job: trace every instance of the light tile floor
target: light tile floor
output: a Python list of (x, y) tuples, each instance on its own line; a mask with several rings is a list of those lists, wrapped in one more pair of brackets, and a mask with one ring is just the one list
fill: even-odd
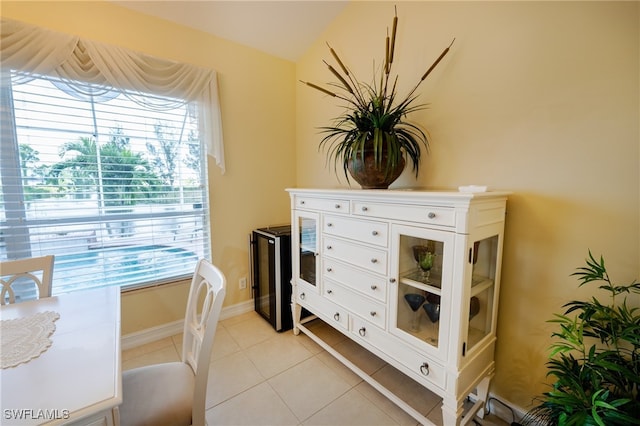
[[(207, 422), (211, 425), (311, 425), (417, 425), (416, 421), (352, 372), (305, 335), (294, 336), (291, 331), (277, 333), (267, 322), (254, 312), (219, 321), (212, 356), (207, 397)], [(317, 320), (307, 326), (333, 347), (436, 424), (442, 424), (441, 399), (321, 321)], [(180, 359), (182, 336), (178, 335), (123, 351), (123, 370), (155, 363), (176, 361)], [(484, 424), (507, 425), (495, 418)]]

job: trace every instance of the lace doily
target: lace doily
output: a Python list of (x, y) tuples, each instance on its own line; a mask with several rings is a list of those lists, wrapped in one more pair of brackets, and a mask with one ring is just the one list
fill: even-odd
[(38, 357), (48, 349), (52, 343), (49, 337), (54, 333), (56, 327), (55, 322), (60, 316), (57, 312), (51, 311), (45, 311), (27, 317), (0, 321), (0, 338), (1, 342), (0, 353), (1, 368), (3, 369), (17, 366)]

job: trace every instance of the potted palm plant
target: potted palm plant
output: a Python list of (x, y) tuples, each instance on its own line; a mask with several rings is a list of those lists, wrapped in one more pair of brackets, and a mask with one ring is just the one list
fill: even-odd
[(414, 103), (417, 97), (416, 90), (450, 50), (450, 44), (423, 75), (419, 81), (405, 97), (399, 98), (396, 91), (398, 75), (391, 79), (391, 72), (394, 56), (398, 18), (396, 13), (393, 20), (391, 35), (386, 37), (384, 63), (378, 79), (374, 73), (372, 84), (362, 83), (341, 60), (334, 50), (329, 45), (330, 52), (337, 64), (337, 68), (324, 61), (329, 70), (338, 81), (330, 84), (332, 90), (306, 81), (301, 82), (315, 89), (345, 102), (345, 111), (335, 119), (333, 125), (320, 128), (324, 136), (319, 145), (326, 150), (328, 163), (333, 162), (335, 171), (341, 163), (346, 178), (349, 183), (349, 173), (364, 189), (385, 189), (398, 178), (405, 166), (405, 157), (411, 161), (414, 173), (418, 176), (422, 149), (429, 149), (429, 140), (426, 134), (418, 125), (407, 121), (407, 115), (425, 107)]
[(636, 282), (626, 285), (616, 285), (610, 280), (602, 255), (598, 261), (589, 253), (586, 266), (578, 269), (574, 274), (581, 281), (580, 286), (593, 282), (601, 282), (600, 289), (610, 297), (604, 302), (595, 297), (586, 301), (572, 301), (564, 305), (566, 309), (564, 314), (557, 314), (550, 322), (558, 324), (559, 330), (552, 334), (556, 339), (551, 347), (551, 357), (548, 363), (548, 375), (556, 378), (551, 390), (539, 397), (539, 404), (531, 410), (521, 422), (525, 425), (598, 425), (602, 426), (619, 425), (640, 425), (640, 308), (628, 305), (627, 294), (640, 294), (640, 283)]

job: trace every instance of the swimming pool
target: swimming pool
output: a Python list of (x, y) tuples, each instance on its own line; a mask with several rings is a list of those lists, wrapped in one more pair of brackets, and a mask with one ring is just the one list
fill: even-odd
[(167, 280), (171, 278), (190, 275), (194, 269), (199, 257), (196, 253), (177, 247), (158, 245), (136, 245), (105, 248), (92, 250), (80, 253), (60, 255), (56, 256), (53, 277), (53, 294), (61, 293), (80, 288), (99, 287), (113, 285), (128, 286)]

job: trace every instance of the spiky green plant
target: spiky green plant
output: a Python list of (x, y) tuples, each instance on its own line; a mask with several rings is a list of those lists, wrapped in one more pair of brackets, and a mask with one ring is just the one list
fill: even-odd
[[(326, 150), (328, 163), (332, 163), (336, 172), (340, 163), (349, 182), (348, 163), (359, 156), (363, 157), (366, 148), (373, 150), (376, 166), (388, 176), (405, 155), (411, 161), (414, 174), (418, 176), (422, 148), (429, 149), (429, 140), (425, 132), (418, 126), (406, 120), (408, 114), (424, 108), (425, 104), (415, 105), (416, 96), (415, 91), (448, 52), (453, 42), (442, 53), (425, 73), (407, 96), (399, 100), (396, 92), (398, 76), (393, 79), (393, 85), (389, 84), (394, 55), (398, 17), (394, 15), (391, 37), (386, 36), (384, 64), (378, 80), (374, 72), (372, 85), (360, 82), (344, 64), (330, 45), (328, 47), (340, 71), (324, 61), (329, 70), (338, 81), (330, 84), (335, 90), (330, 90), (310, 82), (300, 81), (311, 87), (345, 102), (344, 112), (334, 119), (334, 125), (320, 128), (324, 135), (318, 147)], [(383, 158), (386, 158), (386, 164), (382, 164)]]
[(614, 285), (609, 276), (602, 256), (597, 261), (590, 252), (585, 267), (578, 268), (572, 275), (577, 276), (581, 286), (591, 282), (603, 282), (598, 288), (609, 294), (608, 303), (603, 303), (595, 297), (587, 301), (572, 301), (564, 305), (566, 309), (564, 314), (557, 314), (549, 322), (557, 324), (561, 329), (552, 334), (557, 340), (552, 343), (547, 375), (555, 378), (552, 389), (539, 398), (540, 404), (530, 411), (522, 422), (528, 425), (636, 425), (640, 425), (640, 308), (627, 306), (627, 295), (633, 293), (640, 294), (640, 283), (635, 281), (627, 285)]

